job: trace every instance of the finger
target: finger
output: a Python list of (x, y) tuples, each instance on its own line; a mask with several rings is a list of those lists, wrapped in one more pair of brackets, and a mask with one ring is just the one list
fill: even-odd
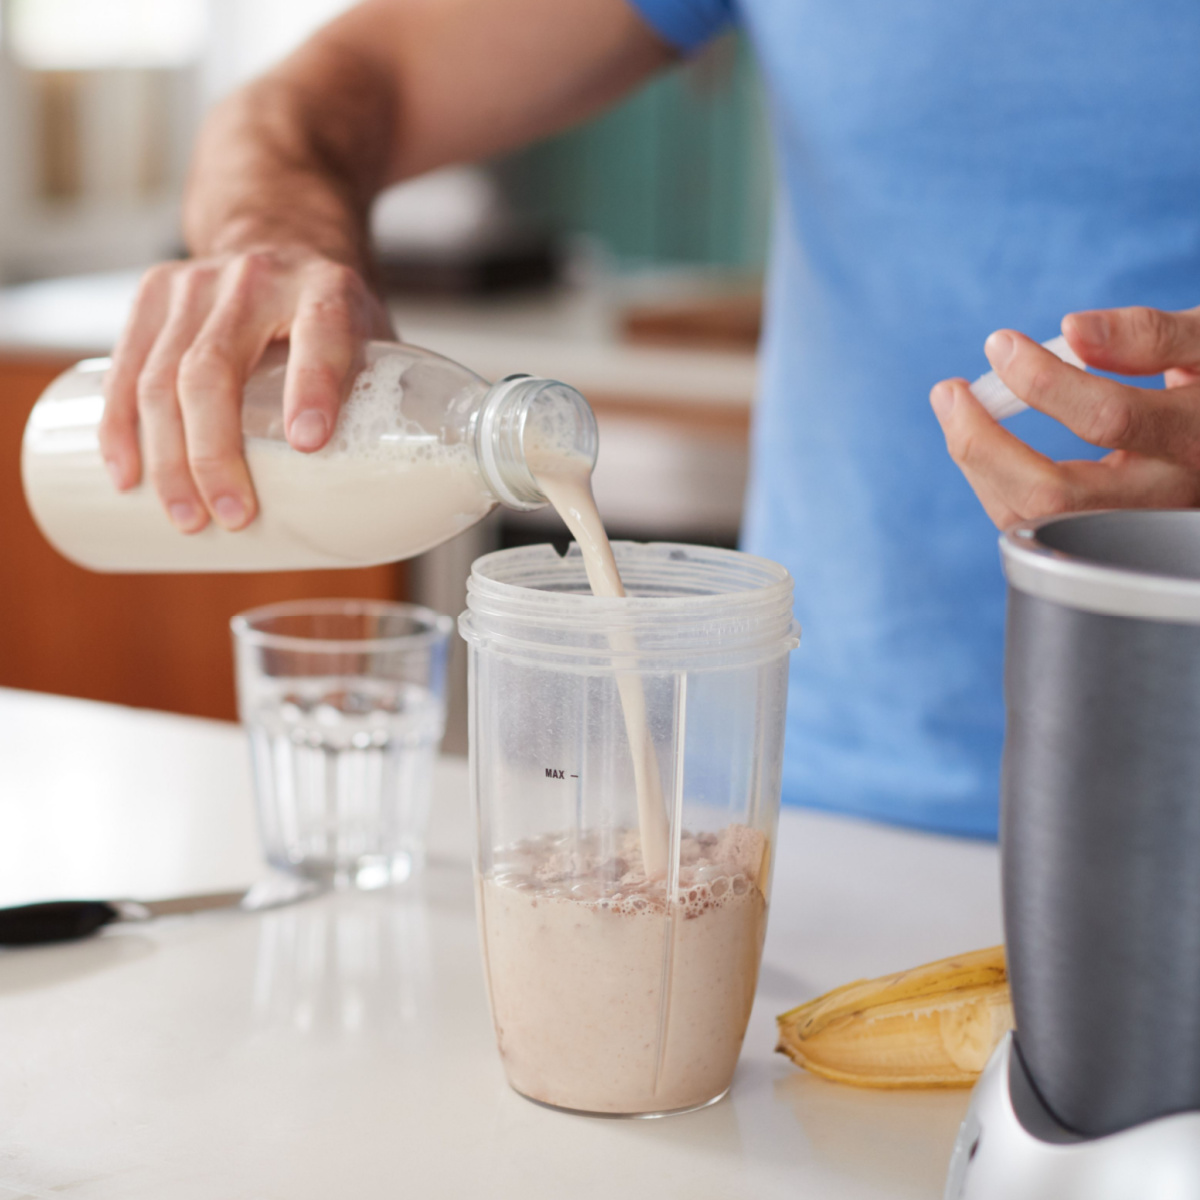
[(210, 313), (180, 362), (178, 391), (190, 471), (206, 506), (224, 528), (236, 531), (254, 519), (259, 507), (245, 459), (242, 429), (242, 406), (245, 383), (269, 343), (285, 330), (295, 288), (269, 256), (250, 254), (237, 257), (222, 269)]
[(1005, 530), (1022, 519), (1020, 515), (1000, 497), (991, 491), (986, 483), (964, 471), (964, 477), (972, 489), (988, 517), (998, 529)]
[[(998, 528), (1004, 529), (1019, 519), (1012, 509), (986, 480), (957, 464), (988, 516)], [(961, 417), (952, 406), (956, 405), (960, 380), (946, 380), (931, 391), (931, 403), (947, 438), (947, 448), (951, 447), (949, 440), (952, 433), (956, 436)]]
[(1056, 356), (1020, 334), (1003, 329), (990, 335), (984, 348), (994, 368), (1013, 393), (1034, 408), (1058, 420), (1088, 442), (1105, 448), (1130, 450), (1192, 466), (1200, 464), (1200, 388), (1142, 389), (1093, 375), (1060, 361)]
[(137, 381), (166, 319), (171, 279), (179, 264), (163, 263), (152, 268), (143, 275), (127, 322), (112, 356), (112, 362), (104, 381), (105, 404), (98, 432), (101, 453), (115, 486), (122, 491), (132, 488), (140, 481), (142, 465), (138, 437)]
[(284, 423), (290, 443), (298, 450), (312, 452), (326, 444), (335, 427), (339, 408), (363, 363), (363, 344), (378, 324), (373, 298), (359, 275), (350, 268), (325, 262), (310, 273), (301, 292), (291, 330), (284, 403)]
[(943, 430), (950, 455), (963, 472), (993, 521), (1002, 528), (1018, 520), (1070, 510), (1072, 498), (1065, 478), (1053, 461), (1037, 452), (996, 422), (973, 396), (965, 380), (957, 379), (940, 382), (931, 392), (931, 402)]
[(1156, 374), (1174, 368), (1200, 369), (1200, 309), (1172, 312), (1146, 307), (1127, 307), (1072, 313), (1063, 319), (1062, 330), (1071, 345), (1084, 360), (1098, 369), (1133, 375)]
[(215, 289), (216, 268), (192, 266), (175, 274), (171, 282), (169, 316), (149, 355), (138, 381), (138, 408), (147, 473), (172, 522), (184, 532), (195, 532), (208, 524), (208, 515), (189, 468), (184, 426), (177, 395), (179, 364), (206, 318)]
[(1200, 472), (1150, 457), (1117, 451), (1098, 462), (1082, 460), (1058, 464), (1067, 478), (1078, 509), (1113, 508), (1191, 508), (1200, 503)]

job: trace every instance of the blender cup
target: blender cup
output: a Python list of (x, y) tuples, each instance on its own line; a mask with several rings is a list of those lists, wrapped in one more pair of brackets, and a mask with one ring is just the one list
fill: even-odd
[(629, 597), (605, 600), (591, 596), (577, 545), (563, 558), (546, 544), (489, 554), (474, 564), (460, 629), (470, 646), (470, 739), (472, 798), (477, 823), (476, 882), (484, 961), (499, 1049), (510, 1082), (520, 1094), (547, 1105), (594, 1114), (649, 1116), (698, 1108), (720, 1099), (729, 1088), (753, 1001), (764, 934), (780, 794), (788, 654), (799, 643), (791, 612), (792, 582), (784, 567), (733, 551), (679, 545), (615, 543), (613, 549)]

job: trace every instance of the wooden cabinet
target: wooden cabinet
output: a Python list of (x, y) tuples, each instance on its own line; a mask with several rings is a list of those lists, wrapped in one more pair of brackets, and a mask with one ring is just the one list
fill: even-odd
[(228, 619), (242, 609), (279, 600), (323, 596), (348, 596), (401, 599), (406, 594), (404, 565), (345, 571), (295, 572), (252, 575), (99, 575), (80, 569), (59, 556), (39, 533), (25, 505), (20, 480), (20, 442), (27, 414), (41, 391), (70, 361), (58, 358), (0, 354), (0, 684), (210, 717), (233, 719), (236, 713)]

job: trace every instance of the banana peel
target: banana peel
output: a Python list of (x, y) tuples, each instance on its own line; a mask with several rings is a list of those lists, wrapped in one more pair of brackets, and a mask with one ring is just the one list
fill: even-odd
[(810, 1072), (829, 1080), (863, 1087), (892, 1088), (967, 1087), (973, 1085), (1002, 1036), (1014, 1027), (1003, 945), (931, 963), (890, 976), (845, 985), (777, 1017), (780, 1034), (779, 1051)]

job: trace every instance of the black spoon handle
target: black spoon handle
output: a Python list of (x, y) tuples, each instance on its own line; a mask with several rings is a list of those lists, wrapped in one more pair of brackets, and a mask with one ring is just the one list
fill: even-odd
[(53, 901), (0, 909), (0, 945), (12, 946), (29, 945), (73, 940), (86, 937), (119, 918), (120, 914), (114, 905), (101, 901)]

